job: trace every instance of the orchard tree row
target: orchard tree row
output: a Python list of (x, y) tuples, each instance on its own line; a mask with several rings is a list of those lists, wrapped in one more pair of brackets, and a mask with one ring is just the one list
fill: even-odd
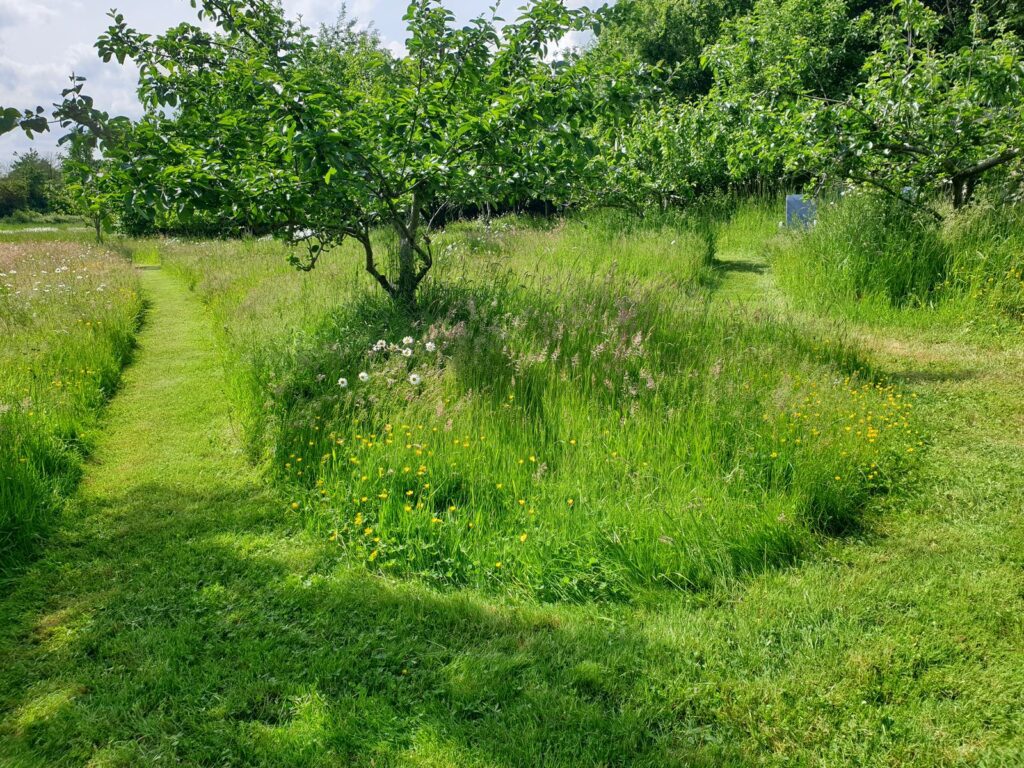
[[(137, 64), (143, 116), (135, 121), (106, 114), (89, 98), (85, 81), (74, 76), (53, 110), (0, 108), (0, 130), (63, 130), (69, 195), (98, 228), (111, 223), (130, 233), (175, 229), (212, 234), (270, 231), (296, 244), (295, 266), (307, 270), (347, 237), (360, 244), (368, 274), (396, 301), (410, 305), (433, 263), (431, 233), (451, 216), (526, 204), (672, 206), (720, 189), (874, 187), (940, 217), (944, 208), (968, 205), (981, 185), (995, 195), (1016, 196), (1022, 186), (1023, 14), (1013, 2), (927, 4), (918, 0), (625, 0), (599, 11), (569, 8), (563, 0), (533, 0), (508, 21), (493, 11), (460, 25), (438, 0), (413, 0), (406, 13), (405, 53), (390, 53), (373, 32), (360, 30), (343, 13), (337, 23), (312, 30), (289, 18), (274, 0), (191, 0), (199, 18), (155, 37), (137, 32), (117, 11), (95, 46), (103, 60)], [(394, 268), (385, 271), (372, 234), (382, 228), (395, 232)], [(578, 50), (565, 47), (571, 33), (589, 33), (590, 43)]]

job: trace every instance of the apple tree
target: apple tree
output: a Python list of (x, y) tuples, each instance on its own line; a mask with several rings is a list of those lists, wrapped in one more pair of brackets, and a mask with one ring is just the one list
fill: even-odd
[(909, 186), (920, 198), (929, 192), (948, 197), (956, 209), (970, 202), (978, 182), (991, 171), (1019, 162), (1024, 146), (1024, 119), (1020, 108), (1024, 100), (1024, 46), (1016, 34), (1001, 25), (991, 26), (979, 11), (972, 18), (970, 40), (951, 51), (938, 44), (942, 19), (918, 0), (896, 0), (892, 13), (882, 20), (878, 49), (864, 63), (861, 83), (848, 98), (835, 104), (835, 132), (825, 139), (835, 142), (835, 154), (840, 174), (897, 195)]
[[(192, 0), (214, 31), (184, 23), (156, 37), (137, 32), (117, 13), (97, 45), (102, 58), (136, 62), (144, 114), (119, 152), (130, 166), (138, 204), (173, 210), (180, 218), (202, 213), (282, 232), (306, 250), (292, 261), (301, 269), (311, 270), (324, 253), (350, 237), (362, 245), (366, 270), (395, 301), (409, 305), (433, 263), (430, 233), (445, 210), (525, 199), (559, 200), (567, 196), (597, 149), (587, 130), (599, 93), (587, 71), (573, 55), (559, 55), (558, 44), (569, 32), (587, 29), (596, 17), (587, 10), (570, 10), (562, 0), (535, 0), (507, 25), (492, 13), (458, 27), (452, 14), (435, 0), (413, 0), (406, 11), (407, 53), (396, 57), (357, 34), (316, 34), (285, 16), (279, 4), (270, 0)], [(397, 234), (396, 268), (385, 275), (371, 235), (379, 227)]]

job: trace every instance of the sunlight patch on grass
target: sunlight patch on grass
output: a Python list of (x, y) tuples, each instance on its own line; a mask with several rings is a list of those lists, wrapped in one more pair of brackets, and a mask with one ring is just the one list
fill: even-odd
[(74, 705), (74, 701), (85, 692), (81, 686), (44, 684), (29, 692), (30, 700), (19, 709), (15, 716), (16, 727), (21, 731), (28, 732), (59, 717), (68, 709)]

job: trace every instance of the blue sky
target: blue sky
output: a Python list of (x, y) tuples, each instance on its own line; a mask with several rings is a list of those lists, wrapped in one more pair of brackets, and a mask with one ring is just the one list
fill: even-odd
[[(160, 32), (184, 20), (194, 21), (197, 16), (187, 0), (0, 0), (0, 105), (21, 107), (41, 105), (49, 107), (58, 97), (72, 71), (89, 78), (88, 89), (100, 107), (114, 114), (137, 116), (139, 109), (134, 93), (135, 71), (129, 66), (101, 63), (92, 45), (108, 24), (107, 11), (115, 6), (135, 28), (148, 32)], [(402, 18), (407, 4), (406, 0), (348, 0), (349, 13), (365, 25), (371, 24), (380, 32), (384, 43), (399, 51), (405, 38)], [(342, 4), (340, 0), (282, 0), (290, 16), (301, 16), (309, 26), (335, 19)], [(9, 161), (14, 153), (33, 148), (47, 155), (55, 152), (56, 136), (46, 135), (31, 141), (19, 132), (0, 136), (0, 164)], [(463, 21), (486, 11), (494, 0), (446, 0), (445, 4)], [(508, 18), (514, 17), (523, 0), (502, 0), (501, 13)], [(582, 0), (576, 0), (572, 5), (583, 5)]]

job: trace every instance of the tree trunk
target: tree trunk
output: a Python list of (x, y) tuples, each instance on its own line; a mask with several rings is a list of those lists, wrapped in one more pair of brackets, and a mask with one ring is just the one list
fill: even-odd
[(966, 204), (965, 195), (965, 181), (962, 176), (956, 175), (951, 178), (951, 182), (953, 195), (953, 204), (954, 210), (959, 210)]
[(394, 297), (396, 301), (408, 307), (415, 307), (415, 294), (417, 285), (416, 254), (414, 246), (414, 240), (417, 235), (419, 224), (419, 213), (416, 199), (414, 195), (405, 230), (399, 232), (398, 267), (398, 277)]
[(94, 216), (93, 219), (94, 226), (97, 243), (103, 244), (102, 229), (102, 220), (100, 216)]
[(976, 177), (972, 176), (966, 180), (964, 187), (965, 187), (964, 196), (964, 205), (969, 204), (973, 197), (976, 181)]
[(398, 265), (399, 272), (394, 297), (398, 302), (412, 307), (415, 303), (415, 279), (416, 275), (415, 266), (415, 253), (412, 242), (405, 234), (401, 234), (399, 238)]

